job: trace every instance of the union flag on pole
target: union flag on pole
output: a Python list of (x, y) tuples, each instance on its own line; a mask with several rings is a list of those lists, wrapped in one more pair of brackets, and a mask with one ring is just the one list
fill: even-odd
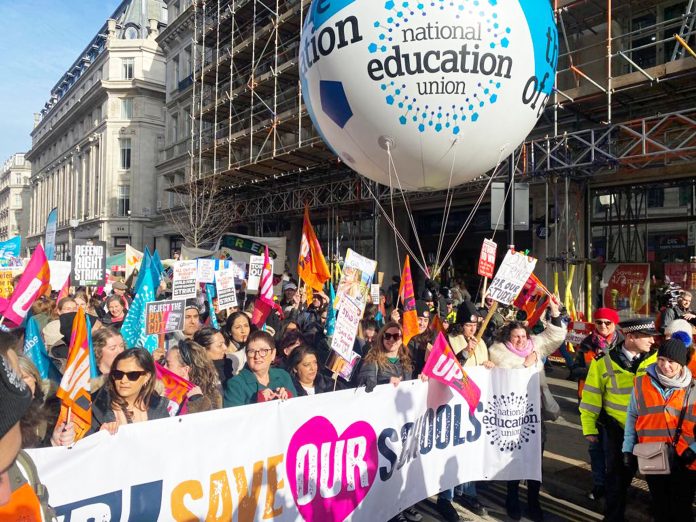
[(34, 251), (31, 258), (9, 300), (0, 298), (0, 312), (10, 327), (18, 327), (23, 321), (29, 309), (36, 299), (50, 290), (50, 268), (43, 247), (39, 244)]
[(402, 316), (403, 338), (404, 345), (408, 345), (408, 343), (412, 337), (418, 334), (418, 323), (417, 316), (415, 295), (412, 278), (410, 263), (410, 258), (407, 254), (402, 273), (399, 291), (399, 295), (403, 308)]
[(437, 337), (423, 370), (423, 374), (448, 386), (456, 391), (462, 396), (469, 406), (471, 414), (475, 411), (480, 399), (481, 393), (480, 389), (473, 380), (470, 379), (458, 361), (454, 353), (448, 344), (443, 333), (441, 331)]
[(89, 330), (84, 308), (80, 307), (77, 312), (73, 321), (69, 352), (65, 371), (56, 395), (61, 401), (61, 409), (58, 421), (58, 426), (67, 421), (73, 421), (75, 432), (75, 440), (82, 438), (90, 429), (92, 419), (90, 377), (91, 372), (89, 343), (91, 334)]
[(317, 238), (309, 217), (309, 208), (305, 207), (303, 227), (298, 264), (298, 272), (299, 276), (305, 283), (310, 288), (317, 291), (321, 291), (326, 283), (331, 277), (330, 271), (325, 259), (319, 242)]
[(254, 310), (252, 317), (252, 323), (258, 328), (262, 328), (272, 310), (281, 308), (273, 302), (273, 275), (269, 255), (268, 247), (266, 245), (264, 255), (264, 263), (260, 279), (258, 295), (255, 301)]

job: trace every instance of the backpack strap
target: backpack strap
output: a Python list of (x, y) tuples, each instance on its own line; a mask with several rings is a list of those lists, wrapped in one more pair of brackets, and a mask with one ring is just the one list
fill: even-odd
[(30, 456), (23, 450), (19, 452), (16, 461), (18, 466), (39, 499), (44, 520), (49, 522), (57, 519), (55, 512), (49, 505), (49, 494), (47, 488), (40, 481), (37, 468)]

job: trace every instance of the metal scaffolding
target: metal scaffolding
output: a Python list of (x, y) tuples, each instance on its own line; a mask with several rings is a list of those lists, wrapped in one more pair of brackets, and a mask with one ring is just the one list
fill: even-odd
[[(688, 43), (695, 40), (696, 1), (600, 0), (554, 0), (559, 32), (559, 63), (555, 90), (537, 127), (518, 151), (522, 158), (517, 175), (533, 182), (542, 182), (550, 176), (584, 179), (612, 172), (696, 161), (696, 61), (689, 53)], [(298, 66), (298, 56), (303, 20), (311, 0), (198, 0), (194, 2), (196, 56), (194, 63), (192, 165), (198, 176), (214, 176), (219, 187), (237, 202), (233, 223), (262, 215), (294, 213), (308, 203), (318, 207), (371, 202), (370, 183), (341, 165), (313, 127), (302, 100)], [(474, 195), (486, 182), (489, 175), (457, 189), (458, 196)], [(438, 199), (442, 193), (408, 194), (414, 200)], [(388, 197), (390, 191), (378, 186), (377, 199)]]

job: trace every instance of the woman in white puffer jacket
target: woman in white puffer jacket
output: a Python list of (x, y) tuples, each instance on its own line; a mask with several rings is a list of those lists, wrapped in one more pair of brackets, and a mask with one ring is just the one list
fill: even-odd
[[(503, 327), (499, 332), (498, 341), (489, 347), (489, 358), (498, 368), (517, 369), (535, 367), (540, 376), (541, 390), (544, 399), (543, 404), (548, 413), (553, 412), (557, 413), (560, 409), (548, 389), (544, 371), (544, 359), (557, 350), (566, 337), (566, 328), (561, 320), (559, 306), (555, 299), (551, 299), (549, 306), (551, 318), (545, 329), (541, 334), (532, 336), (528, 327), (524, 323), (513, 322)], [(529, 480), (528, 485), (528, 516), (533, 520), (540, 520), (544, 517), (539, 502), (540, 482)], [(521, 519), (521, 510), (519, 502), (519, 481), (508, 481), (506, 508), (509, 517), (515, 520)]]

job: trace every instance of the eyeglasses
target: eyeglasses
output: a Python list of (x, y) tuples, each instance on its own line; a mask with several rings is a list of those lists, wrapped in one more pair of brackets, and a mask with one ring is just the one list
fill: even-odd
[(388, 341), (392, 340), (392, 339), (396, 341), (400, 340), (402, 336), (400, 332), (394, 333), (385, 332), (383, 336), (384, 340)]
[(253, 358), (257, 356), (258, 354), (261, 358), (265, 358), (272, 350), (270, 349), (260, 349), (258, 350), (247, 350), (246, 354), (248, 358)]
[(125, 375), (128, 381), (134, 382), (147, 373), (147, 372), (142, 370), (140, 371), (133, 371), (125, 372), (114, 368), (111, 372), (111, 378), (115, 381), (121, 381)]
[(601, 326), (608, 326), (614, 323), (610, 322), (612, 321), (604, 320), (596, 320), (595, 323), (596, 325)]

